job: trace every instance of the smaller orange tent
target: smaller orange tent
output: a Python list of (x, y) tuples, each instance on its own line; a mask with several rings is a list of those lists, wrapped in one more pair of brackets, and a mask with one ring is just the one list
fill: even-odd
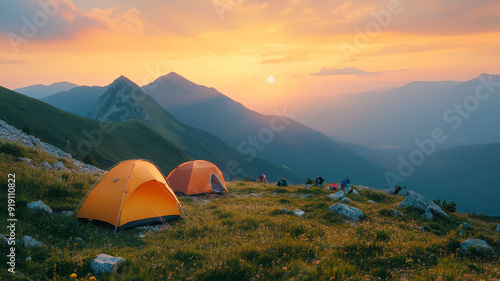
[(82, 202), (81, 206), (76, 216), (77, 219), (92, 219), (108, 223), (115, 226), (115, 231), (153, 223), (161, 223), (166, 220), (176, 219), (181, 217), (180, 208), (180, 204), (175, 194), (168, 185), (164, 176), (152, 162), (145, 160), (129, 160), (120, 163), (111, 168), (88, 193)]
[(196, 160), (181, 164), (168, 175), (167, 180), (169, 184), (174, 191), (182, 193), (186, 195), (191, 195), (209, 193), (222, 193), (227, 192), (226, 182), (220, 169), (214, 164), (208, 161), (200, 160)]

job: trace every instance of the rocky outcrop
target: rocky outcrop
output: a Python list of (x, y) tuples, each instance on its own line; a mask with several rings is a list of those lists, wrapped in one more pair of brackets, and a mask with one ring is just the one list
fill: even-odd
[(96, 258), (91, 262), (90, 266), (92, 271), (94, 275), (98, 276), (104, 273), (116, 273), (117, 269), (121, 266), (122, 262), (126, 260), (120, 257), (115, 257), (105, 254), (100, 254), (96, 256)]
[(48, 214), (53, 214), (53, 210), (48, 206), (45, 204), (40, 200), (38, 201), (34, 201), (27, 204), (27, 209), (30, 210), (41, 210), (47, 213)]
[(40, 247), (45, 246), (44, 244), (29, 236), (24, 236), (21, 240), (21, 244), (25, 247)]
[[(29, 135), (18, 129), (8, 124), (4, 121), (0, 119), (0, 141), (7, 141), (16, 143), (22, 146), (41, 150), (58, 158), (65, 158), (72, 162), (75, 167), (74, 171), (88, 173), (98, 172), (103, 173), (104, 171), (91, 165), (85, 164), (77, 160), (73, 159), (71, 155), (52, 145), (42, 142), (36, 137)], [(61, 161), (51, 166), (47, 161), (41, 164), (42, 168), (49, 170), (55, 169), (60, 170), (68, 170)], [(33, 160), (26, 158), (20, 158), (18, 159), (27, 165), (33, 166)]]
[(469, 253), (472, 249), (473, 250), (479, 251), (487, 253), (491, 251), (492, 251), (492, 249), (489, 244), (485, 241), (480, 239), (476, 239), (470, 238), (465, 241), (461, 243), (461, 251), (465, 253)]
[(427, 218), (432, 220), (436, 216), (440, 216), (448, 218), (449, 217), (438, 205), (419, 194), (412, 191), (409, 191), (405, 198), (397, 207), (411, 207), (419, 209), (425, 212), (424, 213), (423, 216)]
[(329, 198), (335, 200), (340, 200), (345, 197), (345, 193), (342, 191), (338, 191), (340, 192), (337, 192), (333, 194), (328, 195)]
[(350, 221), (355, 222), (357, 222), (364, 218), (364, 214), (363, 213), (360, 209), (353, 207), (348, 206), (343, 204), (338, 203), (329, 207), (329, 210), (345, 218)]

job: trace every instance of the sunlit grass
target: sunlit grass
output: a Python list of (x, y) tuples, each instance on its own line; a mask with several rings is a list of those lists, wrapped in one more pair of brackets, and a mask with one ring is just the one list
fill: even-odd
[[(0, 186), (6, 187), (6, 173), (16, 173), (17, 185), (16, 215), (19, 220), (17, 232), (18, 238), (28, 234), (48, 246), (31, 250), (17, 245), (17, 269), (31, 280), (69, 280), (74, 272), (79, 280), (90, 280), (90, 262), (99, 252), (124, 257), (126, 261), (116, 276), (101, 276), (97, 280), (401, 280), (403, 276), (407, 280), (492, 280), (500, 278), (498, 255), (464, 256), (457, 250), (459, 243), (470, 237), (485, 239), (498, 253), (500, 249), (500, 235), (493, 230), (500, 218), (474, 217), (462, 214), (450, 214), (450, 219), (430, 221), (407, 209), (402, 217), (389, 214), (403, 198), (372, 190), (362, 190), (360, 196), (346, 194), (352, 201), (349, 205), (362, 209), (366, 218), (353, 226), (328, 210), (328, 206), (336, 203), (326, 196), (332, 192), (318, 187), (307, 188), (303, 186), (279, 187), (254, 183), (228, 182), (229, 195), (224, 197), (179, 197), (186, 219), (171, 222), (168, 230), (147, 234), (142, 240), (137, 236), (145, 230), (134, 229), (113, 233), (113, 228), (80, 223), (73, 217), (60, 214), (61, 210), (75, 210), (88, 190), (98, 178), (98, 175), (43, 170), (26, 166), (12, 155), (0, 154)], [(41, 199), (57, 213), (51, 216), (38, 212), (25, 212), (26, 203)], [(26, 157), (42, 161), (58, 161), (53, 156), (28, 151)], [(0, 258), (1, 268), (0, 279), (9, 280), (12, 276), (6, 272), (6, 258), (3, 254)], [(4, 191), (0, 196), (1, 203), (0, 220), (6, 221), (6, 195)], [(302, 218), (282, 212), (283, 208), (291, 210), (300, 209), (307, 213)], [(460, 235), (459, 223), (466, 221), (474, 228)], [(2, 254), (7, 252), (7, 245), (1, 245)], [(83, 238), (83, 243), (75, 243), (75, 237)], [(299, 197), (311, 193), (309, 199)], [(371, 205), (368, 200), (377, 201)]]

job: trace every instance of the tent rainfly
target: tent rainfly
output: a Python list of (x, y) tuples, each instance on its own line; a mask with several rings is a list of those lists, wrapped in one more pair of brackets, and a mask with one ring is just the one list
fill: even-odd
[(211, 193), (222, 193), (227, 192), (226, 182), (220, 169), (214, 164), (208, 161), (200, 160), (196, 160), (181, 164), (168, 175), (167, 180), (173, 191), (182, 193), (186, 195), (191, 195)]
[(167, 183), (165, 178), (153, 162), (145, 160), (127, 160), (116, 165), (103, 175), (96, 185), (87, 193), (76, 216), (77, 219), (102, 221), (115, 226), (115, 231), (136, 227), (142, 225), (157, 223), (162, 223), (167, 220), (171, 220), (181, 218), (180, 208), (181, 206), (176, 196)]

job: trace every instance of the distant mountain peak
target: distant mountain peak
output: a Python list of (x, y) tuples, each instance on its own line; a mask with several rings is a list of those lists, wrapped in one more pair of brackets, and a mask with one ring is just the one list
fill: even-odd
[(131, 81), (131, 80), (126, 77), (122, 75), (121, 76), (114, 80), (112, 84), (118, 83), (135, 84), (135, 83)]

